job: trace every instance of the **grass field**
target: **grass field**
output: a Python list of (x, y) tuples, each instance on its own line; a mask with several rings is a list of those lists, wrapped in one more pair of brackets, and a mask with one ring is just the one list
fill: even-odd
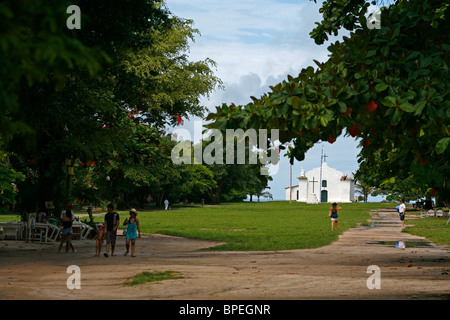
[[(369, 217), (369, 210), (385, 207), (394, 207), (398, 204), (372, 203), (363, 203), (341, 204), (342, 209), (339, 213), (339, 231), (331, 231), (331, 224), (328, 215), (329, 204), (310, 205), (303, 203), (280, 202), (242, 203), (230, 203), (213, 206), (197, 206), (186, 208), (177, 208), (173, 210), (139, 211), (139, 217), (142, 233), (148, 234), (156, 233), (191, 238), (225, 242), (225, 244), (208, 249), (209, 250), (261, 251), (315, 248), (330, 244), (337, 239), (342, 232), (359, 224), (364, 225)], [(405, 232), (425, 237), (438, 244), (450, 244), (449, 230), (450, 226), (446, 227), (444, 219), (427, 218), (406, 222), (416, 226), (405, 228)], [(17, 215), (1, 215), (0, 222), (18, 220)], [(128, 215), (128, 211), (119, 211), (121, 223), (120, 228), (123, 228), (122, 223)], [(103, 216), (95, 216), (95, 222), (103, 222)], [(86, 212), (76, 212), (77, 215)]]
[(410, 220), (405, 223), (410, 224), (414, 227), (406, 227), (403, 231), (411, 234), (427, 238), (433, 242), (438, 245), (450, 245), (450, 223), (446, 225), (447, 218), (442, 218), (426, 217), (428, 218)]
[(227, 243), (210, 249), (215, 250), (259, 251), (310, 248), (320, 247), (329, 244), (337, 239), (340, 233), (359, 224), (364, 224), (369, 217), (369, 210), (379, 208), (380, 204), (371, 203), (343, 204), (339, 216), (339, 232), (331, 231), (331, 224), (328, 214), (329, 204), (310, 205), (309, 204), (282, 202), (243, 203), (222, 204), (222, 205), (164, 211), (140, 212), (139, 217), (142, 233), (157, 233), (197, 239), (213, 240)]

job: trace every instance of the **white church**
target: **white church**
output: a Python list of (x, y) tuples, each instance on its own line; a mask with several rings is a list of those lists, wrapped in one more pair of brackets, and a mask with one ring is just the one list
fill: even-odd
[(327, 163), (323, 162), (319, 168), (315, 168), (305, 173), (302, 167), (300, 176), (298, 178), (298, 184), (291, 186), (285, 188), (286, 192), (286, 200), (290, 200), (299, 202), (314, 203), (326, 202), (331, 203), (348, 203), (353, 202), (355, 198), (354, 181), (353, 177), (345, 175), (341, 172), (333, 168), (329, 167)]

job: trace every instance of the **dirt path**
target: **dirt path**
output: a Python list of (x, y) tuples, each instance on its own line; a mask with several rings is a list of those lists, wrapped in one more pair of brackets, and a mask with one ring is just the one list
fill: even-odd
[[(115, 257), (94, 257), (95, 245), (93, 240), (75, 242), (77, 253), (56, 253), (58, 244), (28, 244), (16, 241), (0, 241), (0, 299), (157, 299), (172, 300), (195, 299), (213, 300), (270, 299), (446, 299), (450, 298), (450, 248), (427, 246), (401, 249), (382, 243), (388, 241), (419, 241), (425, 239), (400, 232), (401, 228), (396, 212), (381, 210), (372, 217), (375, 226), (357, 228), (346, 231), (339, 239), (331, 245), (316, 249), (269, 252), (215, 252), (199, 250), (218, 243), (159, 235), (155, 235), (137, 240), (136, 257), (123, 256), (125, 240), (119, 236)], [(133, 287), (126, 287), (122, 284), (135, 274), (144, 271), (168, 271), (179, 271), (183, 278)], [(81, 271), (81, 290), (68, 290), (66, 283), (69, 276), (66, 272), (69, 265), (78, 265)], [(367, 273), (367, 268), (373, 264), (381, 268), (381, 289), (368, 290), (367, 280), (371, 274)]]

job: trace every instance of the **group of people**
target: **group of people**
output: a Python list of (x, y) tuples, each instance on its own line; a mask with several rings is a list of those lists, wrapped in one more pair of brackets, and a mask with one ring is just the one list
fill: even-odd
[[(108, 257), (111, 248), (111, 256), (114, 256), (114, 252), (116, 243), (117, 230), (120, 223), (120, 218), (118, 213), (114, 211), (114, 206), (110, 203), (107, 207), (107, 212), (105, 216), (104, 223), (97, 223), (97, 233), (94, 239), (96, 242), (96, 251), (95, 256), (100, 256), (101, 251), (104, 240), (106, 240), (106, 251), (103, 256)], [(141, 233), (137, 211), (134, 208), (129, 211), (130, 216), (122, 224), (127, 227), (124, 229), (124, 233), (126, 241), (126, 248), (125, 257), (129, 252), (131, 243), (131, 256), (135, 258), (135, 247), (136, 239), (141, 237)], [(65, 241), (66, 243), (66, 252), (68, 252), (70, 247), (75, 252), (71, 239), (73, 232), (72, 225), (74, 218), (73, 209), (73, 205), (69, 204), (65, 210), (61, 214), (60, 220), (62, 228), (61, 239), (58, 252), (60, 252)]]

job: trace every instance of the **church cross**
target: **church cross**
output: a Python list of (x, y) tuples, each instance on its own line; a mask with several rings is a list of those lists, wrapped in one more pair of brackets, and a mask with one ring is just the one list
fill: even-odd
[(312, 181), (309, 182), (312, 182), (313, 186), (313, 194), (314, 192), (314, 183), (318, 183), (320, 181), (315, 181), (315, 177), (314, 176)]
[(326, 155), (323, 155), (324, 162), (326, 162), (326, 158), (329, 157), (325, 154)]

